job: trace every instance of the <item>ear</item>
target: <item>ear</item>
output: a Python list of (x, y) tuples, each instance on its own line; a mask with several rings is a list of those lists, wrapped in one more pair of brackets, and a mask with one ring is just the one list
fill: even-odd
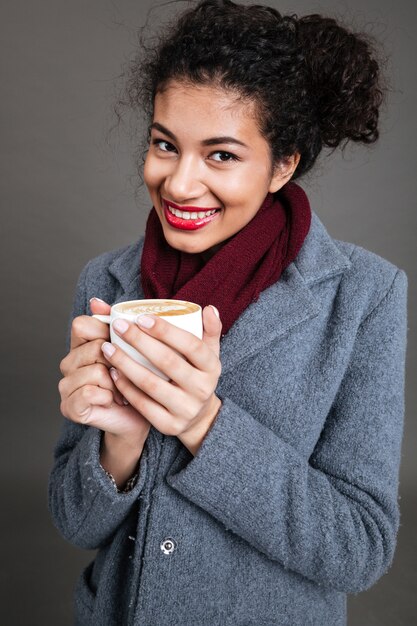
[(300, 153), (295, 153), (295, 154), (278, 163), (275, 167), (271, 180), (269, 188), (269, 193), (274, 193), (286, 184), (291, 178), (300, 160)]

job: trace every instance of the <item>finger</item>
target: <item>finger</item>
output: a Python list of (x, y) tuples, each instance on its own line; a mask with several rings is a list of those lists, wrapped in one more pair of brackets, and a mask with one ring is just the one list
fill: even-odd
[[(103, 343), (103, 350), (112, 366), (110, 373), (114, 381), (114, 369), (121, 373), (137, 388), (142, 390), (151, 398), (172, 412), (180, 412), (184, 410), (185, 394), (179, 387), (173, 387), (171, 383), (165, 380), (141, 364), (135, 361), (120, 348), (108, 343)], [(129, 401), (128, 397), (124, 395), (124, 390), (120, 386), (120, 381), (117, 380), (116, 385), (124, 397)]]
[(61, 413), (66, 417), (77, 423), (86, 424), (91, 413), (93, 405), (97, 405), (110, 408), (113, 404), (113, 395), (109, 390), (91, 385), (87, 385), (77, 390), (67, 398), (61, 402)]
[[(201, 404), (207, 400), (213, 392), (213, 382), (211, 376), (202, 374), (188, 364), (184, 364), (193, 370), (186, 380), (186, 384), (190, 385), (189, 389), (173, 385), (171, 381), (167, 381), (134, 360), (121, 349), (112, 344), (104, 343), (103, 349), (112, 365), (110, 373), (117, 387), (126, 399), (131, 403), (132, 388), (140, 390), (168, 411), (170, 415), (175, 415), (185, 423), (201, 409)], [(189, 381), (195, 378), (195, 383), (191, 385)], [(138, 405), (134, 404), (138, 411), (142, 412)], [(182, 361), (181, 357), (174, 356)], [(139, 399), (143, 398), (139, 394)]]
[[(114, 378), (116, 384), (131, 406), (136, 410), (156, 428), (160, 432), (167, 435), (175, 436), (184, 429), (185, 418), (181, 415), (177, 418), (173, 418), (173, 413), (162, 404), (156, 401), (147, 394), (145, 390), (138, 387), (120, 371), (112, 368), (111, 373)], [(151, 375), (150, 380), (154, 375), (162, 383), (169, 384), (145, 368), (141, 368)], [(146, 377), (146, 372), (144, 374), (144, 387), (146, 387), (145, 379)], [(155, 381), (155, 389), (158, 385), (158, 381)], [(165, 385), (161, 384), (160, 388), (163, 389)]]
[(96, 363), (101, 363), (108, 367), (108, 363), (103, 354), (101, 348), (104, 339), (109, 339), (108, 334), (107, 336), (84, 343), (70, 351), (60, 362), (60, 371), (64, 376), (68, 376), (77, 369)]
[(70, 349), (72, 350), (89, 341), (99, 338), (106, 340), (109, 336), (109, 327), (108, 325), (89, 315), (82, 315), (73, 319), (71, 329), (71, 336)]
[[(211, 387), (209, 378), (217, 371), (218, 358), (214, 354), (202, 341), (190, 333), (177, 328), (166, 322), (166, 326), (172, 326), (173, 331), (186, 334), (186, 341), (192, 343), (195, 339), (195, 350), (201, 350), (207, 353), (207, 361), (200, 360), (204, 365), (205, 371), (199, 370), (188, 361), (175, 349), (158, 340), (143, 333), (135, 324), (119, 320), (113, 322), (113, 329), (146, 358), (182, 389), (200, 397), (201, 392), (205, 398), (204, 387)], [(117, 354), (114, 358), (108, 359), (113, 365), (122, 367), (122, 371), (137, 385), (141, 386), (137, 380), (132, 378), (135, 374), (135, 369), (139, 373), (135, 365), (135, 361), (123, 361), (124, 350), (121, 354)], [(191, 345), (187, 344), (187, 353), (190, 360), (197, 361), (193, 354)], [(177, 340), (176, 345), (180, 345)], [(124, 333), (123, 328), (127, 329)], [(159, 402), (163, 400), (158, 398)]]
[(126, 438), (134, 447), (136, 441), (138, 446), (142, 445), (149, 432), (151, 424), (132, 407), (128, 406), (121, 407), (111, 404), (109, 405), (104, 402), (104, 404), (93, 404), (89, 410), (81, 415), (74, 416), (73, 421), (86, 425), (95, 427), (102, 430)]
[[(130, 323), (124, 333), (119, 330), (120, 326), (113, 324), (113, 328), (119, 335), (123, 335), (123, 340), (127, 341), (149, 360), (168, 375), (175, 372), (175, 367), (181, 364), (179, 360), (174, 358), (176, 352), (185, 360), (201, 371), (210, 371), (216, 367), (217, 357), (209, 347), (200, 339), (190, 332), (180, 328), (157, 316), (151, 315), (139, 315), (135, 323)], [(165, 372), (165, 359), (171, 359), (174, 367)], [(154, 324), (150, 329), (142, 325), (150, 319), (154, 320)], [(172, 348), (175, 352), (164, 349), (164, 346)]]
[(110, 314), (111, 306), (102, 300), (96, 297), (92, 297), (89, 302), (90, 308), (92, 315), (97, 314), (108, 315)]
[(114, 406), (107, 407), (98, 405), (94, 405), (87, 419), (90, 426), (94, 426), (104, 431), (112, 433), (121, 436), (126, 437), (134, 447), (136, 440), (140, 446), (149, 432), (151, 424), (131, 406)]
[(115, 400), (118, 404), (123, 405), (123, 399), (121, 394), (115, 385), (106, 366), (102, 364), (96, 364), (83, 367), (76, 370), (70, 375), (63, 378), (59, 381), (58, 388), (62, 398), (68, 397), (77, 390), (87, 385), (94, 385), (111, 391)]
[(220, 354), (220, 341), (222, 325), (218, 311), (212, 304), (208, 306), (204, 307), (202, 315), (203, 317), (203, 337), (202, 339), (205, 344), (213, 350), (218, 358)]

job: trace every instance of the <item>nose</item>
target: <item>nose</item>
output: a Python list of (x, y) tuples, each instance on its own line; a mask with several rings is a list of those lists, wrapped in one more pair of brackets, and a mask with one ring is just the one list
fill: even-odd
[(188, 157), (182, 156), (173, 164), (172, 169), (166, 178), (164, 184), (165, 191), (171, 200), (180, 204), (190, 200), (201, 197), (206, 191), (206, 187), (201, 179), (201, 173), (198, 162), (192, 156)]

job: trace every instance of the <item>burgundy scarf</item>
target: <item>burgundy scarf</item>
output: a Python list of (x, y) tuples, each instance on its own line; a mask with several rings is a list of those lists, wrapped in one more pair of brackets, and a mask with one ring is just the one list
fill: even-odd
[(153, 207), (147, 220), (141, 264), (141, 279), (145, 298), (165, 298), (192, 301), (204, 307), (212, 303), (219, 311), (222, 324), (222, 337), (226, 334), (233, 324), (250, 304), (257, 301), (261, 292), (279, 280), (283, 271), (296, 257), (310, 228), (311, 212), (309, 201), (303, 189), (291, 181), (285, 185), (275, 195), (268, 193), (259, 210), (249, 223), (235, 235), (205, 263), (199, 254), (186, 253), (175, 249), (166, 242), (159, 218)]

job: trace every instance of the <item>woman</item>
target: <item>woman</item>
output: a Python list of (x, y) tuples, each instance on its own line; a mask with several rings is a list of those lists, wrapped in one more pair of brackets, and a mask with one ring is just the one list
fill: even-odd
[[(73, 311), (69, 354), (61, 361), (61, 411), (66, 418), (50, 479), (50, 507), (56, 526), (75, 546), (99, 550), (94, 561), (85, 569), (76, 590), (77, 624), (166, 626), (187, 625), (346, 625), (346, 596), (371, 587), (392, 563), (399, 520), (397, 497), (403, 412), (407, 277), (404, 272), (386, 260), (353, 244), (332, 239), (295, 180), (310, 170), (324, 145), (334, 147), (347, 140), (371, 143), (378, 139), (378, 113), (383, 93), (378, 65), (368, 39), (350, 33), (330, 18), (282, 16), (272, 8), (206, 0), (185, 11), (164, 34), (154, 50), (131, 64), (126, 103), (149, 110), (151, 127), (143, 176), (153, 203), (143, 237), (133, 245), (101, 255), (87, 264), (79, 278)], [(144, 297), (177, 298), (202, 304), (204, 333), (202, 341), (158, 318), (140, 317), (135, 324), (118, 325), (116, 331), (168, 375), (169, 383), (134, 362), (109, 342), (108, 327), (88, 314), (108, 312), (110, 303)]]

